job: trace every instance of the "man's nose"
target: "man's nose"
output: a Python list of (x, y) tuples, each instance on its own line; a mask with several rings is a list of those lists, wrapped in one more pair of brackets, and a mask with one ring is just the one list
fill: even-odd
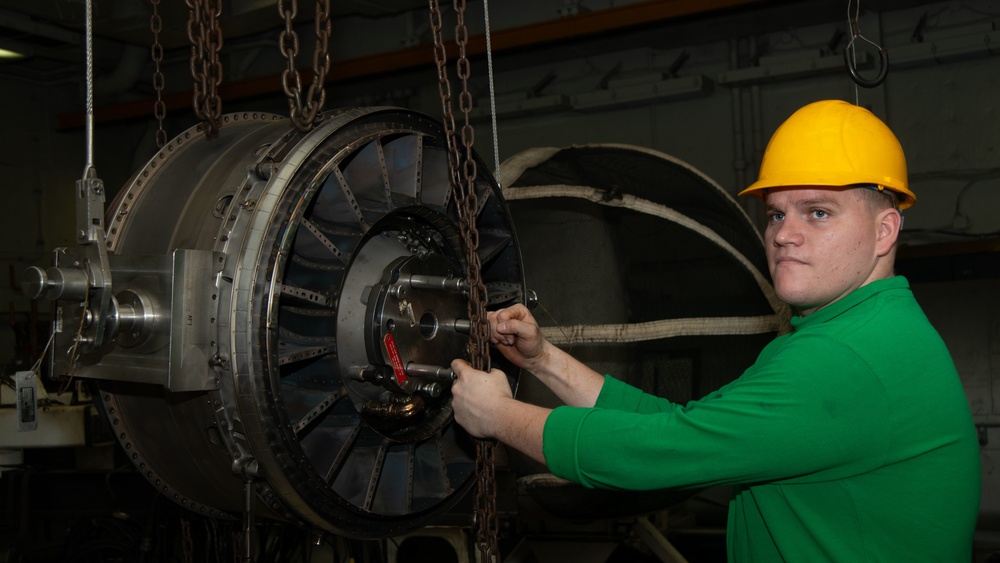
[(775, 225), (774, 240), (776, 244), (781, 246), (788, 245), (801, 245), (803, 238), (801, 224), (794, 218), (786, 216), (784, 220)]

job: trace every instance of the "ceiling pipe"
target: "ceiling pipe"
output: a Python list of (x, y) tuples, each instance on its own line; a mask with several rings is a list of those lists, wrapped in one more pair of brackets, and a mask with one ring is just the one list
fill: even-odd
[(4, 28), (19, 31), (31, 36), (37, 36), (71, 45), (78, 45), (82, 43), (83, 37), (80, 33), (57, 26), (35, 21), (21, 17), (17, 17), (5, 12), (0, 12), (0, 28)]
[(100, 97), (114, 96), (131, 90), (138, 81), (145, 65), (149, 61), (150, 55), (149, 49), (131, 45), (125, 45), (122, 51), (118, 65), (112, 72), (98, 76), (95, 81), (94, 92), (95, 96)]
[[(563, 41), (641, 26), (687, 16), (691, 16), (733, 7), (759, 3), (766, 0), (651, 0), (643, 2), (510, 29), (494, 31), (491, 35), (491, 45), (494, 53), (546, 46)], [(332, 61), (326, 83), (331, 83), (433, 66), (433, 51), (428, 44), (344, 61)], [(281, 93), (281, 73), (220, 85), (219, 95), (225, 102)], [(154, 100), (150, 98), (94, 108), (94, 122), (110, 122), (151, 115)], [(165, 94), (162, 99), (168, 111), (191, 107), (193, 91)], [(77, 128), (83, 125), (84, 115), (81, 110), (57, 115), (57, 129)], [(486, 46), (485, 35), (469, 37), (466, 53), (470, 56), (484, 55)], [(447, 44), (449, 57), (455, 56), (455, 46), (453, 42)]]

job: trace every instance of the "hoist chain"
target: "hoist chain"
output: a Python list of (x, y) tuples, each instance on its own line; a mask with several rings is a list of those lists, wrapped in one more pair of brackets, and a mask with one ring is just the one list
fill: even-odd
[(164, 122), (166, 110), (162, 97), (164, 88), (164, 76), (161, 69), (161, 65), (163, 58), (163, 49), (160, 40), (160, 34), (162, 30), (162, 19), (159, 13), (160, 0), (151, 0), (152, 10), (150, 25), (154, 40), (151, 49), (151, 55), (154, 63), (153, 86), (156, 93), (156, 101), (154, 105), (154, 115), (158, 122), (158, 129), (156, 135), (156, 144), (159, 149), (167, 144), (167, 134), (164, 128)]
[(188, 36), (191, 43), (191, 69), (194, 80), (194, 91), (193, 102), (195, 114), (203, 123), (207, 137), (213, 137), (218, 133), (221, 117), (221, 101), (218, 90), (222, 80), (223, 72), (220, 56), (223, 40), (219, 20), (221, 13), (221, 0), (189, 0), (185, 0), (189, 9)]
[(289, 102), (290, 116), (295, 126), (303, 132), (308, 132), (321, 117), (326, 98), (325, 85), (326, 76), (330, 66), (329, 41), (331, 35), (330, 0), (317, 0), (315, 21), (316, 35), (316, 44), (313, 55), (313, 80), (303, 96), (301, 79), (295, 65), (295, 60), (299, 52), (299, 38), (293, 27), (293, 21), (297, 14), (297, 0), (278, 0), (278, 10), (286, 24), (279, 37), (279, 46), (287, 62), (287, 67), (282, 73), (282, 87)]
[[(434, 52), (443, 111), (443, 121), (447, 142), (452, 186), (459, 217), (459, 226), (467, 255), (466, 274), (469, 290), (468, 312), (470, 320), (469, 357), (474, 368), (489, 371), (489, 325), (485, 309), (487, 298), (485, 286), (481, 276), (481, 265), (478, 254), (479, 236), (476, 221), (479, 205), (475, 187), (477, 167), (473, 153), (474, 133), (470, 118), (473, 102), (468, 83), (470, 66), (466, 51), (468, 35), (464, 19), (466, 5), (465, 0), (454, 0), (457, 21), (455, 30), (458, 53), (456, 68), (463, 87), (459, 96), (459, 108), (463, 115), (461, 134), (462, 148), (458, 146), (455, 121), (452, 109), (451, 88), (446, 66), (447, 56), (442, 35), (442, 22), (439, 0), (429, 0), (431, 24), (434, 40)], [(496, 511), (496, 485), (494, 461), (495, 443), (481, 439), (477, 444), (476, 478), (477, 482), (476, 510), (477, 532), (476, 543), (483, 562), (496, 562), (499, 558), (497, 546), (498, 522)]]
[(181, 537), (181, 544), (183, 559), (184, 563), (194, 563), (194, 556), (193, 541), (190, 526), (190, 521), (184, 517), (180, 517)]
[(233, 531), (231, 539), (232, 547), (233, 563), (243, 563), (242, 549), (243, 541), (243, 536), (241, 532)]
[(252, 563), (254, 560), (253, 550), (256, 512), (256, 493), (253, 476), (244, 470), (244, 501), (243, 522), (241, 563)]

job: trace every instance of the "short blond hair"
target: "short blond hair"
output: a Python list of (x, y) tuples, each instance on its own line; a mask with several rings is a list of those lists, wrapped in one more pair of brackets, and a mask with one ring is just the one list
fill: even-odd
[(892, 191), (881, 186), (868, 185), (858, 186), (862, 197), (868, 207), (873, 213), (877, 213), (885, 209), (892, 208), (898, 209), (900, 201), (898, 196)]

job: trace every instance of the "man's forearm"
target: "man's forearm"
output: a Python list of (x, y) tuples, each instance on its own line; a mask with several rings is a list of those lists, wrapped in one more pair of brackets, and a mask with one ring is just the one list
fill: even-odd
[(583, 407), (593, 407), (600, 393), (604, 383), (604, 377), (577, 360), (551, 343), (546, 343), (546, 348), (543, 354), (529, 369), (536, 377), (568, 405)]
[(508, 399), (499, 404), (492, 416), (493, 420), (492, 436), (505, 444), (518, 450), (539, 462), (545, 464), (545, 459), (543, 451), (543, 436), (545, 423), (551, 410), (514, 399)]

